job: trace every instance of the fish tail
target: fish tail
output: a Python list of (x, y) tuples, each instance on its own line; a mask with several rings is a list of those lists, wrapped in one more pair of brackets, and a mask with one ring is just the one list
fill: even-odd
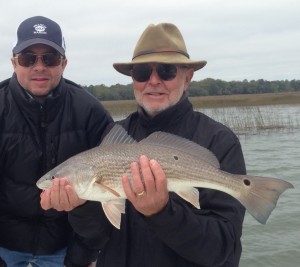
[(286, 190), (290, 188), (294, 188), (292, 184), (286, 181), (280, 179), (263, 177), (253, 176), (243, 176), (243, 182), (245, 187), (250, 187), (248, 193), (241, 197), (240, 200), (250, 214), (258, 221), (263, 224), (265, 224), (271, 213), (276, 206), (278, 200), (281, 194)]

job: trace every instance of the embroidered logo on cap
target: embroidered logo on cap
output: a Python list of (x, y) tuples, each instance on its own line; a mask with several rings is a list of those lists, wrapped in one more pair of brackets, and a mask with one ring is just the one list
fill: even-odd
[(37, 24), (33, 26), (35, 30), (34, 33), (35, 34), (47, 34), (47, 32), (45, 32), (45, 31), (47, 27), (43, 24)]

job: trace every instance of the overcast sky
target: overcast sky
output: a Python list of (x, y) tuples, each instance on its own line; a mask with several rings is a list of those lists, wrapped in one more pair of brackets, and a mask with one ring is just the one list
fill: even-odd
[(0, 31), (1, 35), (0, 44), (0, 80), (8, 78), (12, 75), (12, 66), (10, 61), (12, 48), (16, 38), (16, 29), (22, 21), (29, 17), (37, 15), (45, 16), (56, 21), (61, 27), (66, 40), (68, 65), (63, 76), (83, 85), (96, 85), (103, 84), (108, 86), (116, 84), (127, 84), (131, 82), (130, 78), (115, 71), (111, 65), (115, 62), (130, 62), (137, 41), (144, 30), (151, 23), (171, 22), (177, 25), (184, 37), (188, 51), (192, 60), (207, 60), (208, 64), (203, 69), (196, 72), (193, 79), (197, 81), (207, 78), (221, 79), (226, 81), (247, 79), (284, 80), (300, 79), (300, 0), (151, 0), (147, 1), (139, 0), (42, 0), (10, 0), (1, 2)]

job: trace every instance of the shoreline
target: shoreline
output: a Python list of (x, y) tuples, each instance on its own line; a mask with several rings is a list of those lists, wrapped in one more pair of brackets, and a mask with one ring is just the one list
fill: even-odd
[[(300, 92), (284, 92), (282, 93), (276, 93), (254, 94), (225, 95), (217, 96), (209, 96), (189, 97), (190, 100), (194, 107), (195, 108), (208, 108), (229, 107), (252, 106), (275, 105), (284, 105), (289, 104), (296, 105), (300, 105)], [(110, 100), (108, 101), (101, 101), (104, 107), (112, 114), (127, 114), (132, 111), (136, 110), (136, 100)]]
[(191, 102), (196, 106), (207, 107), (217, 107), (240, 106), (253, 106), (272, 105), (295, 104), (300, 104), (300, 92), (286, 92), (282, 93), (276, 93), (254, 94), (246, 94), (232, 95), (212, 96), (194, 97), (190, 97)]

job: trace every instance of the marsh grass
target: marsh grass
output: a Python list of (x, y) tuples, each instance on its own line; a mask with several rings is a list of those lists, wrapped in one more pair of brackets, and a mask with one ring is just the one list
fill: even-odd
[[(287, 93), (275, 93), (267, 94), (245, 95), (216, 96), (198, 97), (192, 97), (190, 99), (195, 109), (200, 111), (231, 128), (237, 135), (246, 134), (254, 134), (262, 132), (279, 131), (291, 131), (300, 128), (299, 115), (298, 117), (291, 114), (281, 116), (280, 111), (281, 106), (291, 105), (300, 106), (300, 92), (289, 92)], [(103, 101), (102, 103), (104, 106), (112, 115), (118, 121), (137, 109), (135, 100), (121, 100), (119, 101)]]
[(281, 106), (247, 106), (245, 107), (229, 107), (217, 108), (197, 109), (200, 111), (231, 128), (236, 134), (241, 135), (264, 133), (276, 131), (286, 131), (290, 132), (300, 127), (300, 123), (298, 119), (291, 114), (283, 114), (277, 110), (284, 108)]

